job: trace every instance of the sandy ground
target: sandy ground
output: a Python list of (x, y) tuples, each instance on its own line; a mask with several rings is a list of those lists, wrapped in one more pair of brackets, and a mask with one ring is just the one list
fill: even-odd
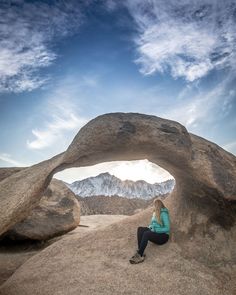
[(56, 237), (46, 242), (42, 243), (36, 243), (28, 242), (15, 245), (11, 245), (6, 246), (0, 245), (0, 285), (4, 283), (15, 271), (18, 268), (30, 258), (44, 249), (55, 242), (58, 241), (64, 237), (68, 237), (72, 236), (81, 237), (88, 232), (98, 229), (102, 228), (114, 222), (124, 219), (127, 215), (88, 215), (86, 216), (81, 216), (81, 220), (80, 225), (82, 225), (62, 236)]

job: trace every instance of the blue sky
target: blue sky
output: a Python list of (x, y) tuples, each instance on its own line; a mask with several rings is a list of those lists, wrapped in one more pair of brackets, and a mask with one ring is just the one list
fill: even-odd
[[(92, 118), (108, 112), (136, 112), (150, 114), (180, 122), (191, 132), (216, 143), (236, 155), (236, 65), (235, 61), (236, 43), (236, 1), (229, 0), (223, 1), (204, 0), (194, 1), (131, 0), (123, 1), (102, 0), (98, 1), (87, 0), (83, 1), (27, 1), (23, 0), (9, 1), (0, 1), (0, 129), (0, 167), (31, 165), (49, 158), (65, 150), (81, 127)], [(90, 173), (79, 172), (78, 177), (82, 178)], [(106, 165), (102, 169), (109, 169)]]

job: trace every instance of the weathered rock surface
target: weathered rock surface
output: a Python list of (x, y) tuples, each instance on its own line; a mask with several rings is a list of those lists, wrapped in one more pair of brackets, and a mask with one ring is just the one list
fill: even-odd
[(22, 240), (28, 239), (37, 240), (46, 240), (55, 236), (63, 234), (77, 227), (80, 222), (80, 207), (79, 202), (73, 192), (69, 190), (63, 182), (56, 179), (53, 179), (39, 203), (38, 206), (33, 209), (28, 217), (22, 221), (16, 224), (9, 230), (2, 235), (1, 239)]
[(64, 154), (59, 154), (51, 159), (32, 166), (24, 169), (4, 179), (0, 183), (0, 235), (5, 232), (18, 222), (26, 218), (30, 214), (32, 209), (36, 207), (39, 203), (41, 198), (50, 182), (52, 177), (51, 172), (60, 164)]
[(12, 175), (13, 174), (23, 170), (25, 168), (23, 167), (11, 167), (7, 168), (0, 168), (0, 181), (1, 181), (6, 178)]
[[(218, 268), (212, 267), (205, 262), (201, 264), (198, 260), (186, 258), (181, 248), (173, 240), (162, 246), (149, 243), (145, 251), (146, 257), (145, 262), (135, 265), (131, 265), (128, 260), (134, 253), (137, 246), (136, 230), (138, 226), (148, 224), (152, 211), (151, 207), (138, 214), (126, 218), (107, 227), (87, 234), (81, 237), (70, 232), (66, 236), (31, 258), (16, 271), (0, 289), (0, 295), (31, 295), (34, 291), (38, 295), (60, 295), (64, 294), (73, 295), (87, 295), (91, 294), (96, 295), (101, 294), (108, 295), (112, 294), (117, 295), (125, 294), (150, 295), (157, 294), (174, 295), (233, 295), (235, 290), (236, 269), (227, 264)], [(195, 247), (200, 250), (202, 245), (196, 242)], [(204, 246), (207, 247), (210, 238), (206, 238)]]
[[(6, 178), (0, 182), (0, 233), (4, 233), (16, 223), (25, 218), (29, 213), (39, 202), (53, 175), (57, 172), (70, 167), (88, 166), (107, 161), (148, 159), (169, 171), (174, 177), (176, 181), (176, 186), (170, 197), (165, 198), (165, 202), (170, 211), (172, 232), (172, 245), (163, 252), (168, 258), (164, 265), (172, 265), (175, 260), (173, 253), (177, 254), (173, 247), (179, 250), (186, 259), (195, 259), (196, 267), (200, 263), (217, 267), (233, 267), (236, 263), (236, 236), (235, 215), (236, 187), (236, 157), (221, 148), (215, 144), (195, 135), (188, 133), (184, 126), (176, 122), (142, 114), (130, 113), (112, 113), (100, 116), (87, 123), (78, 133), (66, 151), (56, 156), (51, 159), (29, 167)], [(80, 278), (74, 279), (74, 286), (69, 294), (75, 294), (76, 282), (83, 287), (83, 280), (88, 283), (90, 289), (107, 276), (115, 285), (119, 281), (112, 271), (105, 273), (102, 279), (99, 273), (99, 262), (96, 267), (93, 261), (89, 262), (88, 267), (98, 271), (88, 275), (91, 281), (85, 279), (86, 273), (84, 264), (88, 263), (86, 251), (91, 244), (93, 252), (88, 252), (91, 256), (103, 254), (100, 263), (105, 263), (107, 268), (119, 270), (128, 276), (121, 275), (122, 284), (129, 284), (126, 279), (131, 277), (126, 270), (126, 261), (134, 244), (134, 233), (139, 220), (135, 219), (134, 223), (129, 219), (124, 224), (118, 225), (97, 234), (95, 238), (88, 236), (84, 241), (77, 241), (77, 248), (68, 242), (67, 247), (72, 247), (74, 256), (78, 255), (79, 259), (73, 262), (69, 251), (64, 258), (64, 262), (60, 260), (54, 251), (45, 253), (45, 257), (40, 256), (38, 262), (29, 260), (26, 265), (31, 273), (21, 273), (21, 268), (14, 274), (20, 276), (22, 281), (27, 277), (28, 285), (24, 284), (24, 288), (32, 291), (37, 275), (33, 270), (44, 262), (46, 268), (51, 269), (49, 265), (53, 261), (58, 271), (51, 275), (52, 280), (57, 278), (58, 286), (62, 280), (71, 282), (69, 266)], [(141, 278), (136, 272), (131, 272), (133, 278), (146, 282), (146, 275)], [(186, 260), (186, 276), (194, 265)], [(16, 290), (18, 283), (12, 279), (12, 290)], [(211, 286), (206, 285), (209, 290), (203, 290), (202, 294), (210, 294)], [(205, 278), (199, 273), (198, 280), (205, 284)], [(176, 275), (183, 283), (187, 283), (187, 278), (181, 279), (181, 275)], [(157, 258), (155, 268), (164, 261)], [(176, 280), (176, 287), (183, 289)], [(176, 273), (182, 272), (176, 266)], [(104, 235), (105, 241), (99, 240)], [(188, 291), (192, 294), (199, 294), (196, 289), (196, 293)], [(99, 244), (101, 249), (95, 250)], [(117, 258), (117, 252), (122, 256)], [(193, 285), (196, 281), (191, 278)], [(116, 259), (120, 261), (117, 266)], [(168, 275), (173, 275), (171, 270)], [(163, 279), (168, 281), (168, 276)]]
[(24, 263), (31, 257), (35, 255), (41, 251), (45, 248), (57, 241), (65, 237), (75, 237), (80, 238), (89, 232), (106, 226), (112, 223), (123, 219), (128, 216), (122, 215), (91, 215), (89, 216), (81, 216), (80, 225), (73, 230), (63, 235), (55, 237), (46, 241), (37, 242), (28, 240), (22, 241), (22, 243), (8, 243), (4, 244), (0, 243), (0, 286)]

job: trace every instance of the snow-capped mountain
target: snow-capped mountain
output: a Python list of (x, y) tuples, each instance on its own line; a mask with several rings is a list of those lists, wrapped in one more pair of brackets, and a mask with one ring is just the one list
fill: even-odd
[(150, 184), (143, 180), (135, 181), (127, 180), (123, 181), (116, 177), (108, 173), (102, 173), (95, 177), (90, 177), (80, 181), (76, 181), (71, 184), (65, 183), (76, 195), (83, 197), (94, 196), (115, 196), (113, 195), (129, 198), (140, 198), (148, 200), (158, 195), (162, 195), (170, 192), (173, 190), (175, 183), (174, 178), (161, 183)]

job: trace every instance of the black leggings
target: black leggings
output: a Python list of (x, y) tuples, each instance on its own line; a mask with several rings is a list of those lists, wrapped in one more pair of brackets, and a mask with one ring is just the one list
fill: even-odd
[(161, 245), (167, 242), (169, 238), (169, 234), (165, 233), (159, 233), (153, 232), (147, 227), (138, 227), (137, 231), (138, 247), (139, 248), (138, 252), (142, 257), (143, 255), (143, 253), (148, 243), (148, 241), (150, 241), (156, 244)]

